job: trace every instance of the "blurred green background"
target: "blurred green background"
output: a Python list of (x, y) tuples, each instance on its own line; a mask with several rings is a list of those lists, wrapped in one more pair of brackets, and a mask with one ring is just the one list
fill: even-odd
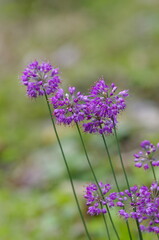
[[(82, 0), (78, 1), (72, 0), (0, 0), (0, 75), (0, 206), (0, 239), (5, 240), (61, 240), (86, 239), (73, 197), (65, 168), (53, 131), (44, 99), (31, 100), (26, 97), (25, 87), (21, 85), (19, 78), (26, 64), (34, 60), (47, 60), (60, 69), (64, 89), (71, 85), (86, 93), (88, 88), (100, 77), (104, 76), (108, 83), (115, 82), (122, 89), (130, 89), (130, 95), (127, 109), (120, 118), (118, 129), (124, 160), (131, 184), (149, 184), (153, 178), (150, 172), (145, 173), (141, 168), (136, 170), (133, 166), (133, 159), (132, 154), (136, 151), (141, 140), (148, 139), (157, 144), (159, 125), (159, 110), (158, 106), (159, 96), (159, 0), (136, 0), (132, 1), (98, 0)], [(101, 217), (90, 217), (86, 215), (86, 209), (83, 197), (84, 185), (92, 180), (90, 172), (75, 128), (59, 126), (58, 130), (68, 159), (83, 212), (93, 239), (100, 240), (106, 239)], [(105, 152), (101, 136), (92, 136), (85, 134), (84, 137), (89, 154), (99, 180), (114, 184)], [(112, 154), (117, 173), (117, 177), (121, 187), (125, 187), (113, 136), (108, 136), (109, 148)], [(123, 240), (128, 239), (126, 227), (123, 220), (117, 218), (114, 211), (113, 218)], [(144, 234), (144, 239), (156, 239), (152, 234)], [(135, 227), (132, 222), (134, 239), (137, 239)], [(112, 239), (116, 238), (112, 230)]]

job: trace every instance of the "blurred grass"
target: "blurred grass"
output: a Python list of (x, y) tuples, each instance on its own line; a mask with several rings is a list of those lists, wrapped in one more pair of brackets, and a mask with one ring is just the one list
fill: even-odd
[[(0, 25), (1, 29), (0, 48), (1, 57), (0, 62), (0, 70), (1, 74), (0, 85), (0, 172), (1, 187), (0, 196), (1, 215), (0, 238), (5, 240), (12, 239), (30, 239), (37, 240), (44, 239), (48, 240), (55, 239), (85, 239), (82, 226), (77, 215), (76, 208), (72, 206), (74, 201), (68, 185), (63, 187), (67, 177), (56, 141), (52, 131), (45, 103), (42, 98), (34, 101), (28, 99), (25, 95), (25, 89), (20, 84), (19, 76), (28, 62), (35, 59), (48, 60), (60, 68), (65, 89), (70, 85), (74, 85), (85, 92), (100, 76), (104, 76), (109, 83), (113, 81), (121, 88), (129, 88), (132, 100), (132, 95), (144, 100), (146, 98), (158, 104), (159, 72), (158, 62), (159, 58), (158, 42), (159, 38), (159, 17), (158, 12), (159, 2), (155, 0), (116, 1), (104, 0), (95, 1), (89, 0), (76, 1), (72, 0), (51, 1), (33, 0), (1, 0), (0, 15)], [(137, 147), (140, 139), (148, 137), (157, 142), (158, 138), (158, 129), (151, 135), (145, 128), (139, 133), (142, 126), (130, 121), (125, 112), (121, 121), (125, 123), (118, 128), (123, 150), (127, 152), (125, 160), (131, 183), (149, 183), (152, 174), (145, 175), (139, 170), (134, 169), (130, 160), (131, 151)], [(90, 173), (74, 128), (64, 128), (58, 127), (68, 157), (74, 178), (77, 182), (77, 189), (80, 196), (83, 184), (91, 181), (92, 177)], [(99, 178), (103, 176), (101, 180), (113, 183), (109, 167), (106, 161), (105, 153), (101, 139), (97, 136), (84, 135), (89, 152)], [(99, 218), (87, 218), (95, 239), (102, 240), (103, 232)], [(119, 180), (124, 188), (121, 173), (121, 168), (118, 164), (113, 138), (109, 137), (109, 146), (114, 158)], [(122, 231), (123, 239), (127, 239), (126, 231)], [(123, 227), (121, 220), (117, 224), (119, 228)], [(83, 203), (83, 211), (86, 211)], [(148, 234), (146, 239), (150, 239)], [(78, 234), (73, 236), (74, 232)]]

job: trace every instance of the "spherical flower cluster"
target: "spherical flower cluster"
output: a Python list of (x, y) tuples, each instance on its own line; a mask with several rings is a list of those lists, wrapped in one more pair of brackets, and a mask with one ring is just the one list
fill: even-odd
[(69, 87), (68, 90), (69, 93), (64, 93), (63, 89), (58, 89), (54, 96), (50, 99), (51, 103), (52, 104), (54, 108), (54, 112), (53, 113), (56, 118), (57, 122), (57, 123), (62, 124), (69, 125), (73, 122), (77, 122), (76, 123), (84, 120), (85, 116), (84, 111), (86, 105), (85, 104), (85, 103), (88, 99), (88, 97), (84, 95), (83, 95), (79, 92), (76, 93), (76, 88), (74, 87)]
[(120, 112), (125, 109), (126, 106), (125, 99), (128, 95), (128, 90), (125, 90), (116, 94), (116, 92), (117, 88), (113, 82), (110, 86), (105, 83), (104, 79), (100, 79), (91, 89), (89, 95), (89, 100), (86, 107), (85, 111), (86, 117), (87, 122), (83, 124), (84, 132), (106, 134), (112, 133), (113, 127), (115, 126), (113, 125), (117, 123), (117, 117)]
[(139, 168), (143, 167), (145, 170), (149, 169), (150, 165), (155, 166), (153, 167), (159, 166), (159, 161), (155, 156), (155, 154), (159, 147), (159, 143), (155, 146), (147, 140), (144, 140), (140, 145), (143, 150), (138, 152), (137, 154), (134, 154), (135, 160), (134, 158), (135, 164), (135, 166)]
[(150, 188), (146, 186), (139, 187), (137, 186), (131, 187), (130, 190), (126, 190), (122, 192), (117, 193), (117, 196), (115, 200), (114, 198), (114, 205), (120, 207), (118, 203), (120, 202), (121, 206), (126, 208), (124, 209), (119, 210), (119, 215), (126, 219), (130, 218), (139, 220), (140, 227), (142, 231), (150, 232), (159, 233), (159, 225), (158, 227), (159, 221), (159, 187), (157, 183), (156, 182), (152, 184)]
[(58, 69), (53, 67), (50, 63), (44, 62), (43, 61), (40, 65), (38, 61), (35, 61), (33, 62), (27, 66), (23, 73), (23, 74), (21, 77), (22, 84), (26, 86), (27, 88), (27, 95), (32, 98), (35, 98), (39, 96), (43, 96), (46, 92), (47, 95), (53, 94), (58, 88), (60, 83), (60, 79), (58, 75), (59, 74)]
[[(86, 200), (86, 204), (88, 207), (88, 211), (86, 212), (92, 216), (95, 215), (103, 214), (107, 213), (106, 206), (107, 203), (108, 205), (108, 201), (107, 201), (104, 196), (111, 190), (111, 188), (110, 184), (104, 184), (101, 182), (99, 182), (99, 187), (95, 184), (90, 184), (86, 187), (86, 191), (84, 197)], [(99, 188), (100, 186), (100, 190)]]
[[(92, 215), (98, 215), (103, 213), (107, 213), (106, 205), (109, 207), (116, 207), (121, 209), (118, 210), (119, 216), (123, 217), (126, 221), (131, 218), (139, 221), (140, 227), (142, 231), (150, 232), (159, 233), (159, 186), (157, 182), (152, 183), (150, 189), (146, 186), (139, 187), (137, 186), (130, 187), (130, 190), (125, 190), (121, 192), (113, 192), (108, 194), (111, 189), (110, 184), (99, 183), (99, 187), (95, 184), (89, 184), (86, 188), (86, 193), (83, 197), (87, 200), (86, 204), (88, 207), (88, 214)], [(99, 189), (100, 186), (100, 191)], [(102, 191), (102, 196), (101, 194)]]

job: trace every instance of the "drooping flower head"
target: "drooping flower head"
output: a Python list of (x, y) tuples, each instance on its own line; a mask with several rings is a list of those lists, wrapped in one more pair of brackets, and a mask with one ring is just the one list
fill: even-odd
[(146, 140), (145, 140), (141, 142), (140, 145), (142, 149), (142, 151), (140, 151), (136, 154), (134, 154), (135, 160), (134, 158), (135, 164), (135, 166), (139, 168), (143, 167), (145, 170), (149, 169), (151, 163), (153, 165), (151, 166), (157, 167), (155, 166), (159, 166), (159, 160), (155, 155), (157, 151), (159, 148), (159, 142), (156, 146), (151, 143), (150, 141)]
[(59, 74), (58, 69), (53, 67), (50, 63), (46, 62), (42, 62), (41, 65), (38, 61), (34, 61), (26, 67), (21, 78), (22, 84), (26, 86), (27, 88), (27, 95), (32, 98), (35, 98), (39, 96), (43, 96), (45, 93), (45, 91), (47, 95), (53, 94), (58, 88), (60, 83), (60, 79), (58, 75)]
[(87, 96), (84, 95), (80, 92), (76, 92), (76, 88), (74, 87), (69, 87), (68, 89), (68, 93), (64, 93), (64, 90), (60, 88), (61, 89), (58, 89), (54, 96), (50, 99), (52, 106), (53, 104), (54, 111), (53, 113), (56, 118), (58, 124), (70, 125), (73, 121), (74, 122), (76, 123), (84, 120), (85, 115), (84, 113), (85, 103), (87, 100)]
[(90, 100), (87, 102), (86, 115), (87, 122), (83, 124), (83, 127), (85, 132), (94, 133), (104, 133), (108, 134), (112, 133), (112, 130), (114, 126), (117, 122), (117, 118), (118, 114), (126, 108), (126, 104), (125, 99), (128, 95), (128, 90), (124, 90), (116, 94), (117, 88), (113, 82), (111, 85), (107, 85), (103, 79), (98, 80), (95, 85), (91, 87), (89, 98)]
[[(89, 184), (86, 188), (85, 194), (84, 197), (86, 200), (86, 204), (88, 207), (88, 211), (86, 212), (92, 216), (95, 215), (103, 214), (101, 213), (107, 213), (106, 204), (108, 204), (108, 202), (105, 198), (105, 196), (111, 189), (111, 188), (110, 184), (104, 184), (101, 182), (99, 182), (99, 187), (95, 184)], [(100, 191), (99, 189), (100, 186)]]

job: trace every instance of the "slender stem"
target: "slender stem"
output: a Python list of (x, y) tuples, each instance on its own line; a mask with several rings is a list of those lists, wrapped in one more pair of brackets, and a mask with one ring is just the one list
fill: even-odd
[[(84, 142), (80, 129), (78, 125), (78, 123), (76, 123), (76, 125), (81, 141), (85, 154), (87, 160), (93, 176), (95, 181), (97, 185), (101, 195), (103, 198), (104, 200), (104, 197), (100, 187), (96, 176), (92, 166), (88, 155), (87, 152)], [(111, 216), (110, 212), (109, 211), (108, 207), (106, 204), (108, 214), (112, 225), (118, 239), (120, 239), (119, 237), (116, 229), (112, 219)], [(106, 225), (106, 220), (104, 218), (105, 225)], [(103, 219), (104, 217), (104, 216), (103, 214)], [(107, 230), (107, 227), (106, 228)]]
[(104, 134), (102, 132), (101, 136), (102, 134), (102, 137), (104, 144), (108, 157), (109, 162), (110, 164), (114, 179), (116, 186), (118, 191), (120, 192), (120, 190), (117, 180), (114, 169), (111, 158), (108, 147), (106, 141)]
[[(108, 237), (109, 240), (111, 240), (109, 231), (106, 219), (104, 213), (102, 213), (103, 220), (105, 224), (106, 230)], [(100, 203), (101, 208), (103, 208), (102, 204)]]
[(120, 238), (116, 229), (113, 221), (109, 210), (108, 206), (106, 205), (107, 210), (110, 220), (115, 232), (118, 239), (119, 240), (120, 240)]
[(52, 113), (48, 100), (48, 98), (46, 92), (44, 91), (45, 92), (45, 96), (46, 100), (50, 115), (54, 131), (60, 148), (63, 158), (67, 171), (70, 181), (74, 196), (78, 209), (79, 213), (81, 217), (81, 219), (83, 223), (86, 234), (88, 239), (91, 240), (91, 238), (86, 225), (82, 212), (80, 208), (80, 207), (76, 193), (72, 178), (70, 170), (64, 153), (61, 142), (59, 138), (55, 124)]
[(114, 130), (116, 142), (117, 143), (117, 147), (120, 160), (122, 167), (122, 168), (125, 178), (127, 185), (127, 186), (130, 192), (130, 186), (126, 172), (123, 161), (120, 149), (119, 141), (118, 138), (116, 128), (114, 121), (114, 118), (113, 120)]
[[(132, 240), (132, 238), (130, 228), (128, 221), (126, 221), (127, 228), (128, 230), (129, 238)], [(124, 207), (124, 209), (125, 209), (125, 208)]]
[(151, 167), (154, 178), (155, 182), (157, 182), (156, 174), (155, 173), (154, 167), (151, 162)]
[[(76, 122), (76, 126), (81, 140), (84, 151), (88, 162), (90, 168), (92, 172), (92, 174), (98, 187), (100, 192), (102, 196), (103, 198), (103, 196), (102, 192), (98, 183), (98, 181), (95, 174), (92, 166), (88, 156), (86, 148), (84, 142), (80, 129), (77, 123)], [(115, 180), (116, 178), (113, 166), (111, 160), (110, 154), (108, 149), (107, 144), (106, 145), (107, 149), (107, 151), (109, 158), (112, 169), (112, 171), (114, 172)], [(109, 213), (110, 220), (113, 226), (115, 232), (118, 236), (118, 234), (115, 227), (108, 208), (107, 206), (108, 215)], [(126, 224), (128, 229), (128, 233), (130, 238), (130, 240), (132, 240), (132, 238), (130, 230), (129, 224), (127, 221)], [(104, 214), (103, 216), (105, 224), (106, 226), (106, 219), (104, 218)], [(118, 191), (120, 191), (118, 184), (117, 185)], [(116, 182), (117, 184), (117, 179)], [(106, 140), (105, 142), (106, 143)]]
[(102, 215), (103, 217), (104, 222), (106, 227), (106, 231), (108, 236), (108, 239), (111, 240), (109, 231), (106, 219), (105, 218), (104, 212)]
[(139, 224), (138, 219), (136, 219), (136, 224), (138, 229), (139, 235), (140, 240), (143, 240), (142, 234)]
[[(120, 190), (116, 177), (114, 169), (111, 158), (108, 147), (106, 141), (104, 134), (102, 134), (102, 136), (104, 143), (105, 147), (108, 157), (111, 168), (113, 175), (116, 185), (118, 192), (120, 192)], [(129, 236), (131, 240), (132, 240), (132, 238), (129, 225), (128, 220), (126, 223), (128, 231)], [(120, 155), (121, 157), (121, 154)]]
[[(115, 137), (117, 145), (118, 151), (119, 156), (123, 171), (127, 185), (127, 186), (129, 190), (129, 192), (131, 192), (130, 190), (130, 186), (127, 175), (124, 165), (121, 153), (119, 142), (118, 138), (115, 124), (114, 119), (112, 119), (113, 121), (114, 129)], [(143, 239), (142, 236), (141, 230), (139, 224), (138, 220), (136, 218), (136, 222), (137, 226), (140, 239), (141, 240)]]

